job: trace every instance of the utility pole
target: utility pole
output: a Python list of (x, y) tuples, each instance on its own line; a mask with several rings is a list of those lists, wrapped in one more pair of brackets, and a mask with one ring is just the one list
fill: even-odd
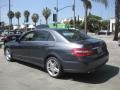
[(0, 7), (0, 24), (1, 22), (1, 8), (3, 7)]
[(56, 29), (58, 25), (57, 26), (58, 20), (58, 0), (57, 0), (56, 5), (56, 19), (57, 17), (56, 24)]
[[(9, 10), (8, 14), (10, 12), (11, 8), (11, 1), (9, 0)], [(9, 32), (11, 29), (11, 21), (9, 17)]]
[(76, 28), (75, 16), (75, 11), (76, 5), (76, 1), (74, 0), (73, 8), (74, 16), (74, 28)]

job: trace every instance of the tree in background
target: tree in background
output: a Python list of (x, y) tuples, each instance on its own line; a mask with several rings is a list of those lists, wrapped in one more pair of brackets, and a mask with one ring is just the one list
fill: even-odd
[(21, 16), (21, 14), (18, 10), (16, 13), (15, 11), (15, 16), (18, 21), (18, 26), (20, 26), (20, 24), (19, 20)]
[(29, 21), (30, 12), (27, 10), (24, 11), (24, 16), (25, 20), (24, 20), (26, 27), (25, 25), (26, 32), (28, 28), (28, 24), (27, 24)]
[(69, 23), (70, 27), (73, 28), (74, 21), (71, 17), (71, 19)]
[(30, 12), (27, 10), (25, 10), (24, 13), (25, 21), (23, 22), (27, 22), (25, 23), (29, 22), (29, 20)]
[(76, 23), (76, 28), (81, 29), (80, 24), (83, 22), (79, 20), (81, 19), (80, 18), (79, 15), (78, 15)]
[(39, 15), (35, 13), (34, 13), (31, 18), (32, 18), (33, 23), (34, 21), (34, 23), (36, 27), (36, 23), (37, 23), (39, 19)]
[(87, 18), (87, 23), (89, 32), (91, 32), (95, 33), (101, 30), (101, 22), (102, 18), (98, 16), (94, 15), (92, 15), (91, 12)]
[(48, 18), (49, 18), (51, 14), (51, 10), (47, 7), (43, 9), (42, 13), (46, 21), (46, 24), (48, 24)]
[(92, 7), (92, 5), (90, 1), (88, 0), (82, 0), (84, 7), (85, 11), (85, 15), (84, 20), (85, 18), (84, 23), (85, 21), (84, 25), (86, 25), (84, 27), (86, 35), (87, 33), (87, 21), (88, 9), (91, 9)]
[(108, 3), (108, 0), (81, 0), (83, 3), (85, 11), (85, 18), (84, 16), (85, 20), (85, 31), (87, 34), (87, 21), (88, 9), (91, 9), (92, 7), (91, 1), (94, 1), (99, 2), (103, 4), (107, 7)]
[(10, 20), (10, 25), (12, 25), (12, 20), (14, 17), (14, 12), (13, 11), (9, 11), (8, 13), (8, 17)]
[(118, 34), (120, 27), (119, 28), (120, 22), (120, 0), (115, 0), (115, 22), (116, 22), (115, 26), (115, 30), (114, 39), (113, 40), (117, 41), (118, 39)]
[(101, 23), (101, 29), (104, 30), (109, 30), (110, 24), (110, 20), (102, 20)]

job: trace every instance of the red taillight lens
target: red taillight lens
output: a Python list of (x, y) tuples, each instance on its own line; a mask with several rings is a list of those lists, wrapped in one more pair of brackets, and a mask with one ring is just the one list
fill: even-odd
[(91, 50), (86, 48), (75, 48), (71, 50), (72, 54), (76, 56), (76, 57), (85, 56), (89, 56), (94, 54), (94, 51)]

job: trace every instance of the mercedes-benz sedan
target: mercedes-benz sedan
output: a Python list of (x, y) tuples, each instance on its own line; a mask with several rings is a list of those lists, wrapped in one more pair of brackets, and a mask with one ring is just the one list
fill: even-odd
[(78, 73), (86, 73), (94, 71), (98, 68), (105, 64), (108, 61), (109, 55), (106, 44), (105, 43), (103, 40), (97, 39), (90, 37), (83, 33), (79, 30), (61, 29), (47, 29), (43, 30), (38, 30), (30, 31), (21, 36), (20, 38), (14, 41), (9, 42), (5, 45), (4, 50), (5, 56), (7, 61), (19, 60), (37, 65), (45, 69), (49, 74), (51, 76), (56, 78), (61, 76), (63, 72)]

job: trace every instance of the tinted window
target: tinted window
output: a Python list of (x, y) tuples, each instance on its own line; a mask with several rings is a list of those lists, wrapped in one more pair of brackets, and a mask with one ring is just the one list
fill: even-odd
[(41, 24), (43, 25), (39, 25), (35, 27), (38, 29), (49, 28), (49, 26), (47, 25)]
[(33, 33), (35, 32), (31, 32), (29, 33), (24, 36), (23, 35), (22, 41), (32, 41), (35, 34)]
[(68, 40), (71, 41), (75, 41), (84, 40), (90, 38), (89, 36), (88, 36), (84, 33), (80, 31), (76, 30), (60, 30), (56, 31), (58, 32)]
[(39, 31), (39, 33), (38, 31), (34, 37), (33, 36), (33, 41), (48, 41), (48, 40), (50, 33), (46, 31)]
[(48, 41), (55, 41), (52, 35), (50, 33), (49, 36)]

